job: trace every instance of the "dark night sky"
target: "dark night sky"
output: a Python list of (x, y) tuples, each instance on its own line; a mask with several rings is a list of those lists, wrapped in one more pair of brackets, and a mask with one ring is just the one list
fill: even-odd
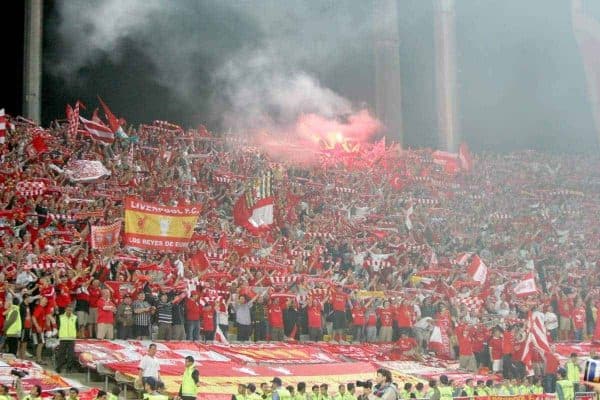
[[(598, 147), (585, 87), (582, 62), (571, 28), (569, 0), (527, 0), (526, 6), (522, 0), (458, 0), (457, 5), (457, 35), (458, 93), (460, 130), (473, 149), (504, 151), (529, 148), (567, 152), (597, 151)], [(93, 63), (78, 68), (75, 75), (68, 78), (56, 75), (48, 66), (61, 58), (63, 50), (69, 45), (56, 29), (61, 19), (55, 1), (45, 1), (43, 100), (44, 125), (51, 119), (64, 117), (64, 104), (80, 99), (94, 107), (97, 93), (104, 97), (116, 113), (134, 123), (163, 119), (188, 125), (206, 121), (215, 129), (220, 123), (211, 110), (215, 87), (210, 79), (211, 71), (230, 54), (249, 43), (259, 43), (269, 32), (258, 30), (242, 11), (200, 5), (194, 10), (205, 47), (214, 42), (214, 48), (195, 54), (192, 88), (196, 100), (191, 102), (175, 94), (165, 82), (153, 78), (157, 68), (144, 46), (149, 46), (138, 35), (122, 39), (115, 45), (118, 52), (125, 55), (116, 59), (111, 54), (99, 52)], [(434, 78), (433, 5), (427, 0), (399, 0), (400, 49), (406, 146), (434, 146), (437, 139), (435, 113)], [(373, 104), (373, 67), (371, 41), (358, 39), (338, 52), (322, 69), (317, 58), (301, 66), (326, 86), (357, 104)], [(21, 113), (23, 5), (19, 2), (7, 2), (6, 17), (18, 25), (12, 28), (0, 23), (4, 40), (5, 65), (8, 69), (0, 96), (0, 107), (5, 107), (10, 114)], [(343, 23), (348, 24), (359, 18), (368, 19), (369, 1), (354, 2), (349, 0), (336, 3), (342, 8), (360, 4), (357, 9), (345, 9), (341, 14), (349, 16)], [(321, 4), (324, 0), (306, 0), (307, 5)], [(296, 21), (289, 29), (303, 25)], [(600, 7), (591, 10), (600, 15)], [(86, 46), (82, 39), (77, 45)], [(332, 29), (332, 36), (340, 29)]]

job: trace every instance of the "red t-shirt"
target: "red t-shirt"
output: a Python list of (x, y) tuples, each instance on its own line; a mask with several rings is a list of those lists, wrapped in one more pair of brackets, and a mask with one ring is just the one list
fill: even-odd
[(462, 334), (457, 336), (458, 343), (459, 347), (459, 355), (464, 356), (468, 356), (473, 355), (473, 350), (472, 341), (468, 333), (464, 334)]
[(512, 354), (513, 350), (513, 336), (512, 332), (508, 331), (507, 331), (503, 333), (502, 349), (503, 355), (505, 355)]
[(503, 341), (502, 337), (497, 338), (493, 337), (489, 339), (488, 343), (491, 350), (491, 356), (493, 360), (499, 360), (502, 358), (503, 350)]
[(346, 304), (348, 296), (347, 294), (337, 291), (332, 294), (332, 296), (331, 301), (333, 310), (336, 311), (345, 311), (346, 307)]
[(70, 283), (67, 283), (63, 284), (59, 284), (57, 287), (59, 293), (57, 294), (56, 299), (56, 303), (58, 307), (62, 308), (66, 308), (71, 302), (72, 301), (71, 296), (72, 285), (68, 284)]
[(364, 325), (366, 321), (365, 318), (365, 308), (360, 306), (355, 306), (352, 310), (352, 321), (354, 325), (360, 326)]
[(585, 325), (586, 319), (586, 312), (585, 307), (581, 306), (574, 309), (573, 312), (572, 318), (575, 329), (583, 329)]
[(189, 321), (199, 321), (200, 319), (201, 312), (199, 304), (194, 299), (188, 298), (187, 297), (185, 305), (186, 313), (186, 319)]
[(212, 305), (208, 305), (202, 308), (202, 322), (203, 330), (209, 332), (211, 332), (215, 330), (215, 326), (214, 321), (215, 311)]
[(100, 288), (92, 286), (88, 286), (89, 300), (89, 307), (92, 308), (97, 308), (98, 306), (99, 300), (101, 296), (101, 292)]
[(412, 318), (413, 320), (412, 311), (412, 307), (404, 305), (401, 305), (396, 308), (395, 313), (395, 319), (399, 328), (410, 328), (412, 325)]
[[(38, 304), (38, 305), (35, 306), (32, 316), (33, 320), (34, 318), (41, 330), (39, 333), (43, 333), (46, 328), (46, 316), (47, 318), (46, 308)], [(35, 329), (35, 324), (31, 326)]]
[(403, 352), (411, 350), (417, 347), (417, 343), (415, 339), (410, 337), (405, 337), (407, 338), (401, 338), (396, 342), (397, 348)]
[(311, 328), (317, 328), (317, 329), (321, 328), (322, 322), (322, 314), (321, 307), (319, 306), (309, 306), (307, 310), (308, 318), (308, 327)]
[(381, 326), (385, 327), (389, 327), (392, 326), (393, 316), (393, 310), (390, 308), (380, 308), (377, 310), (377, 314), (379, 317), (381, 322)]
[(370, 313), (367, 319), (367, 326), (372, 327), (376, 327), (377, 323), (377, 314), (375, 313)]
[(110, 300), (105, 300), (101, 298), (98, 300), (97, 305), (98, 312), (97, 319), (97, 323), (114, 324), (114, 312), (115, 304)]
[(268, 317), (270, 325), (274, 328), (282, 328), (284, 327), (283, 318), (283, 312), (281, 306), (277, 303), (269, 306), (268, 311)]

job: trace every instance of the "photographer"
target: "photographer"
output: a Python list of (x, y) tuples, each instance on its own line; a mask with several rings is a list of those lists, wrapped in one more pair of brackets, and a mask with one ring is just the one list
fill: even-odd
[(376, 384), (372, 393), (368, 395), (368, 400), (396, 400), (399, 398), (398, 393), (396, 388), (392, 382), (392, 376), (390, 371), (383, 368), (377, 369)]

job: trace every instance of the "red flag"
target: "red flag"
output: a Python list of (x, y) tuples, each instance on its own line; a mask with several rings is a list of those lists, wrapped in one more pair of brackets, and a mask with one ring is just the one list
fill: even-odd
[(120, 126), (119, 120), (116, 117), (111, 111), (109, 108), (101, 98), (98, 94), (98, 98), (100, 103), (103, 108), (105, 115), (105, 117), (113, 133), (115, 133), (119, 130)]
[(49, 150), (44, 138), (43, 133), (43, 131), (37, 131), (30, 144), (32, 148), (37, 155), (43, 154)]
[(220, 328), (221, 327), (217, 324), (216, 330), (215, 331), (214, 340), (215, 342), (227, 345), (229, 345), (229, 343), (225, 335)]

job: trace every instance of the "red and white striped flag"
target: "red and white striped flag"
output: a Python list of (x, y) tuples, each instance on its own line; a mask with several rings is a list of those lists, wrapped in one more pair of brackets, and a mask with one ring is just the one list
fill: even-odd
[(459, 265), (461, 266), (465, 266), (472, 255), (474, 253), (465, 252), (467, 253), (460, 253), (455, 257), (454, 262), (454, 263)]
[(527, 328), (528, 334), (524, 348), (521, 361), (529, 368), (531, 366), (532, 352), (536, 350), (546, 359), (552, 352), (548, 340), (545, 325), (538, 314), (530, 312), (529, 315)]
[(0, 108), (0, 144), (4, 144), (6, 139), (7, 127), (6, 119), (5, 110), (3, 107), (1, 110)]
[(110, 144), (114, 142), (115, 136), (111, 129), (102, 123), (92, 121), (84, 118), (80, 116), (80, 119), (83, 125), (85, 130), (89, 133), (93, 140), (98, 141), (104, 144)]
[(74, 136), (78, 133), (79, 123), (80, 102), (77, 100), (74, 110), (68, 103), (66, 109), (66, 114), (68, 122), (68, 133), (70, 136)]
[(474, 281), (484, 284), (486, 282), (488, 274), (488, 269), (484, 262), (480, 258), (478, 255), (474, 255), (471, 260), (471, 262), (468, 268), (468, 273)]
[(520, 296), (520, 297), (529, 295), (537, 292), (537, 288), (535, 282), (535, 276), (533, 272), (525, 275), (523, 279), (515, 285), (513, 290), (516, 296)]

